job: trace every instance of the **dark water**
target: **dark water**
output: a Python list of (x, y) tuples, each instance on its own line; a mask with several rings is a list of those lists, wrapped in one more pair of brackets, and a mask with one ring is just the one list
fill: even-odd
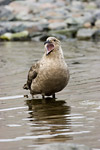
[(71, 75), (69, 84), (65, 89), (56, 95), (57, 99), (56, 100), (50, 99), (42, 100), (40, 95), (35, 97), (37, 98), (33, 100), (30, 98), (23, 98), (23, 95), (29, 93), (21, 88), (25, 82), (28, 70), (32, 63), (33, 63), (41, 57), (43, 53), (43, 43), (34, 42), (28, 43), (30, 42), (10, 42), (0, 43), (0, 150), (32, 150), (36, 147), (40, 145), (55, 142), (60, 142), (73, 143), (84, 144), (95, 149), (95, 150), (100, 149), (100, 42), (96, 43), (92, 42), (76, 41), (69, 41), (62, 44), (66, 61), (68, 63)]

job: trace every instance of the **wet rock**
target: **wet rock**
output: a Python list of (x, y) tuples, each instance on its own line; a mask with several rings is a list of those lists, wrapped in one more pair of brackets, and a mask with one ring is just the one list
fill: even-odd
[(97, 30), (95, 29), (89, 29), (81, 28), (83, 29), (79, 29), (77, 33), (77, 38), (81, 40), (85, 40), (93, 38), (93, 37), (96, 33)]
[(52, 144), (45, 144), (35, 149), (36, 150), (92, 150), (92, 149), (84, 145), (74, 144), (60, 143), (54, 143)]
[(0, 39), (5, 41), (5, 40), (9, 41), (14, 40), (25, 40), (29, 38), (29, 36), (28, 38), (29, 34), (28, 31), (22, 31), (24, 32), (12, 33), (6, 33), (0, 36)]
[(7, 21), (14, 20), (15, 15), (9, 10), (7, 9), (3, 6), (1, 6), (0, 9), (0, 21)]

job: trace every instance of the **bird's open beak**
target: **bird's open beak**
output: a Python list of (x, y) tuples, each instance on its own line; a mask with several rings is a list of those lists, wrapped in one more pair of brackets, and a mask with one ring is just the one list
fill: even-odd
[(52, 43), (48, 40), (44, 42), (44, 45), (48, 43)]
[(47, 50), (46, 55), (47, 55), (54, 50), (54, 46), (53, 43), (48, 40), (44, 42), (44, 45), (47, 44), (46, 48)]

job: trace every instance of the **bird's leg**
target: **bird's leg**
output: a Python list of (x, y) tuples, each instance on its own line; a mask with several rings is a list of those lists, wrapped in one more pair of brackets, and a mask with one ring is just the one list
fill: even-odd
[(45, 99), (45, 94), (42, 94), (42, 99)]
[(55, 92), (52, 96), (52, 98), (56, 99), (55, 98)]
[(34, 95), (32, 93), (32, 99), (34, 99)]
[(31, 96), (32, 94), (32, 98), (34, 98), (34, 95), (31, 89), (30, 91)]

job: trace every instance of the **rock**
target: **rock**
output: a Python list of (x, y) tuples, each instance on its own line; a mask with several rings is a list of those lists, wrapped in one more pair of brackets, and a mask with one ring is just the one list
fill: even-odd
[(7, 31), (4, 27), (0, 27), (0, 35), (1, 35), (7, 32)]
[(39, 21), (41, 22), (33, 22), (29, 21), (31, 22), (26, 21), (20, 22), (22, 21), (16, 21), (10, 22), (12, 21), (8, 22), (4, 23), (6, 22), (0, 22), (0, 26), (6, 29), (7, 29), (8, 32), (14, 32), (12, 33), (20, 32), (26, 30), (31, 34), (33, 34), (33, 32), (37, 33), (36, 32), (48, 31), (49, 30), (48, 27), (48, 23), (43, 20)]
[(93, 37), (95, 34), (97, 30), (95, 29), (89, 29), (81, 28), (83, 29), (79, 29), (77, 33), (77, 38), (81, 40), (85, 40), (93, 38)]
[(83, 27), (87, 28), (91, 28), (91, 23), (89, 22), (85, 22), (87, 23), (84, 23)]
[(97, 6), (97, 8), (100, 8), (100, 0), (95, 0), (95, 2)]
[(34, 17), (36, 21), (37, 15), (34, 15), (40, 13), (41, 9), (39, 9), (40, 7), (37, 2), (33, 1), (29, 0), (31, 1), (25, 0), (27, 1), (21, 1), (17, 0), (19, 1), (14, 1), (8, 5), (7, 4), (7, 8), (13, 12), (15, 16), (15, 20), (26, 21), (34, 21)]
[(75, 0), (73, 1), (72, 2), (72, 7), (78, 9), (82, 10), (84, 7), (83, 3), (80, 1)]
[(74, 17), (70, 17), (66, 19), (66, 24), (69, 26), (73, 26), (77, 25), (77, 23)]
[(95, 26), (98, 28), (100, 28), (100, 19), (95, 22)]
[(72, 144), (62, 143), (54, 143), (52, 144), (46, 144), (42, 145), (37, 148), (34, 149), (37, 150), (92, 150), (92, 149), (84, 145), (75, 144), (71, 143)]
[(93, 10), (97, 8), (97, 7), (96, 3), (92, 1), (92, 2), (87, 3), (85, 9), (89, 10)]
[(100, 9), (97, 9), (94, 13), (93, 15), (95, 19), (96, 20), (100, 19)]
[[(94, 0), (96, 1), (90, 0), (80, 0), (82, 1), (76, 0), (58, 0), (60, 1), (54, 0), (48, 0), (50, 1), (44, 0), (0, 0), (0, 35), (7, 33), (11, 33), (12, 38), (12, 34), (22, 32), (26, 30), (28, 33), (28, 38), (32, 38), (34, 40), (44, 40), (46, 36), (50, 35), (54, 35), (59, 37), (63, 39), (64, 41), (67, 37), (71, 38), (76, 37), (76, 33), (77, 33), (77, 37), (80, 38), (80, 34), (83, 34), (80, 28), (85, 28), (91, 30), (87, 30), (86, 36), (86, 38), (84, 34), (81, 38), (86, 39), (90, 38), (94, 36), (94, 29), (90, 29), (95, 26), (95, 28), (99, 29), (100, 27), (100, 0)], [(10, 35), (10, 34), (6, 34), (8, 35), (8, 41), (10, 37)]]
[(86, 22), (90, 22), (90, 23), (94, 21), (93, 19), (94, 19), (91, 13), (87, 12), (83, 12), (83, 13), (77, 15), (73, 14), (72, 13), (72, 17), (68, 17), (70, 18), (66, 19), (66, 22), (69, 27), (74, 26), (78, 26), (76, 25), (80, 26), (83, 26)]
[(51, 31), (55, 34), (55, 33), (58, 34), (65, 35), (67, 37), (71, 38), (75, 38), (78, 28), (79, 27), (75, 27), (71, 28), (68, 28), (60, 30), (55, 31)]
[[(23, 30), (25, 29), (25, 26), (23, 26), (24, 23), (23, 22), (19, 22), (19, 21), (8, 21), (5, 23), (5, 21), (0, 22), (0, 26), (6, 29), (8, 32), (19, 32), (22, 31), (22, 28), (23, 28)], [(23, 26), (23, 27), (22, 26)], [(21, 28), (21, 29), (20, 29)]]
[(5, 41), (6, 40), (10, 41), (12, 36), (12, 33), (6, 33), (2, 35), (1, 34), (0, 39)]
[(8, 9), (13, 11), (15, 15), (20, 13), (23, 12), (27, 12), (28, 13), (29, 12), (29, 8), (27, 4), (26, 6), (26, 3), (23, 1), (14, 1), (7, 6)]
[(3, 40), (9, 40), (7, 41), (16, 40), (24, 40), (28, 39), (29, 34), (28, 31), (22, 31), (24, 32), (12, 33), (6, 33), (0, 36), (0, 39)]
[(36, 42), (40, 41), (44, 41), (50, 36), (46, 33), (44, 33), (40, 35), (32, 38), (31, 40), (34, 41), (38, 41)]
[(15, 16), (11, 11), (7, 9), (3, 6), (1, 6), (0, 9), (0, 21), (7, 21), (14, 20)]
[(58, 38), (60, 40), (66, 40), (66, 36), (64, 35), (53, 33), (49, 33), (51, 32), (47, 33), (38, 34), (34, 36), (33, 36), (31, 40), (34, 41), (45, 41), (48, 37), (52, 36)]
[(30, 21), (35, 20), (31, 18), (33, 18), (33, 15), (28, 13), (24, 11), (25, 12), (21, 12), (17, 14), (16, 13), (16, 18), (15, 16), (16, 20), (25, 21)]
[(0, 0), (0, 6), (3, 5), (7, 5), (14, 0)]
[(12, 34), (12, 40), (24, 40), (29, 39), (29, 34), (27, 30), (24, 31)]
[(48, 27), (49, 27), (50, 30), (58, 30), (66, 28), (67, 26), (65, 22), (53, 22), (55, 23), (50, 23)]
[(54, 34), (49, 35), (54, 37), (58, 38), (57, 39), (65, 41), (67, 38), (65, 35), (53, 33)]
[(25, 27), (24, 23), (22, 23), (18, 24), (20, 25), (16, 24), (10, 28), (8, 28), (8, 32), (9, 31), (13, 33), (21, 32), (25, 30), (26, 29), (26, 25)]
[(31, 34), (35, 32), (37, 32), (48, 31), (49, 30), (47, 22), (46, 24), (44, 23), (45, 24), (39, 23), (34, 23), (33, 25), (26, 28), (29, 32)]
[(99, 28), (95, 34), (94, 39), (94, 40), (99, 41), (100, 41), (100, 30)]

